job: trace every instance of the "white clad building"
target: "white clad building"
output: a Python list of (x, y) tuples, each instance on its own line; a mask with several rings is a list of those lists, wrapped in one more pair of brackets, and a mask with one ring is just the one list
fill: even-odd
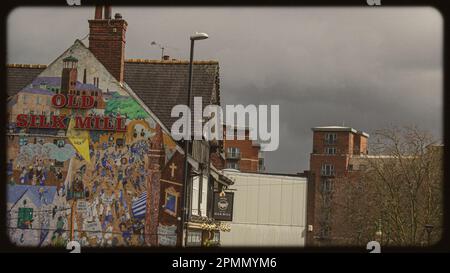
[(234, 194), (233, 221), (231, 222), (231, 231), (227, 232), (221, 233), (221, 246), (231, 246), (235, 247), (246, 246), (253, 247), (304, 246), (306, 233), (306, 214), (307, 178), (292, 175), (254, 173), (246, 173), (233, 170), (224, 170), (224, 175), (235, 181), (231, 189), (235, 189)]

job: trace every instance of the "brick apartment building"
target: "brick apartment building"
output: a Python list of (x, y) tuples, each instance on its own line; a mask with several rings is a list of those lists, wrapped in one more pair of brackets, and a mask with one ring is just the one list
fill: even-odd
[(369, 135), (362, 131), (358, 131), (350, 127), (333, 126), (313, 127), (313, 143), (312, 152), (310, 155), (310, 166), (309, 171), (311, 179), (309, 180), (307, 218), (308, 228), (307, 245), (325, 245), (331, 242), (333, 238), (333, 222), (331, 210), (331, 198), (330, 194), (333, 188), (333, 183), (336, 178), (351, 175), (354, 168), (353, 163), (355, 158), (368, 154), (368, 142)]
[[(264, 172), (265, 170), (264, 159), (263, 154), (260, 150), (260, 144), (249, 138), (249, 134), (250, 132), (249, 128), (242, 129), (236, 128), (229, 126), (224, 125), (224, 135), (225, 137), (227, 131), (234, 130), (234, 140), (229, 140), (224, 137), (223, 144), (225, 155), (225, 168), (230, 169), (234, 169), (239, 170), (245, 172)], [(238, 130), (244, 130), (245, 140), (238, 140), (236, 136), (237, 136)]]

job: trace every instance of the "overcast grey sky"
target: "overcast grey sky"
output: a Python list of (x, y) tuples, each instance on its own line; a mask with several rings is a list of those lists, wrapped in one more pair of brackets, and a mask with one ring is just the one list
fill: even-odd
[[(172, 58), (189, 59), (189, 35), (195, 31), (208, 32), (210, 39), (196, 43), (195, 59), (214, 59), (220, 61), (221, 104), (280, 104), (280, 145), (278, 151), (265, 153), (267, 171), (294, 173), (308, 169), (312, 140), (311, 127), (343, 124), (372, 134), (374, 130), (393, 125), (417, 125), (422, 129), (431, 131), (436, 137), (441, 138), (443, 126), (442, 104), (442, 50), (443, 21), (439, 12), (431, 8), (240, 8), (157, 8), (145, 7), (133, 8), (113, 7), (113, 14), (119, 12), (128, 22), (126, 50), (126, 58), (140, 58), (159, 59), (161, 53), (158, 48), (149, 46), (152, 40), (171, 47), (165, 50)], [(30, 63), (49, 64), (75, 41), (88, 35), (88, 19), (93, 18), (94, 8), (67, 7), (63, 8), (20, 8), (13, 11), (8, 18), (8, 63)]]

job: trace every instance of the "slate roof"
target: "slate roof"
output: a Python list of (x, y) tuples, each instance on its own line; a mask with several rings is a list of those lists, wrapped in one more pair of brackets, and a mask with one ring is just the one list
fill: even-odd
[[(161, 61), (139, 60), (130, 60), (125, 63), (125, 81), (131, 88), (142, 100), (157, 116), (166, 127), (170, 130), (172, 123), (179, 118), (171, 118), (171, 111), (173, 106), (180, 104), (186, 105), (187, 101), (189, 64), (187, 61)], [(219, 89), (219, 64), (215, 61), (199, 61), (194, 63), (193, 70), (193, 84), (191, 98), (191, 104), (193, 108), (194, 96), (202, 97), (203, 106), (210, 104), (220, 104)]]
[(22, 89), (27, 85), (31, 83), (47, 66), (45, 65), (20, 65), (14, 64), (12, 65), (7, 65), (6, 73), (7, 79), (7, 95), (10, 96), (14, 95)]
[[(135, 59), (130, 59), (125, 61), (125, 81), (131, 88), (153, 112), (169, 130), (173, 122), (179, 118), (170, 118), (171, 109), (174, 105), (181, 104), (186, 104), (188, 84), (188, 76), (189, 62), (181, 60), (170, 60), (166, 61)], [(195, 61), (193, 74), (192, 105), (194, 96), (201, 96), (203, 101), (203, 106), (210, 104), (220, 104), (219, 73), (219, 65), (217, 61)], [(44, 65), (33, 65), (11, 64), (7, 66), (7, 92), (8, 96), (12, 96), (29, 84), (47, 67)]]

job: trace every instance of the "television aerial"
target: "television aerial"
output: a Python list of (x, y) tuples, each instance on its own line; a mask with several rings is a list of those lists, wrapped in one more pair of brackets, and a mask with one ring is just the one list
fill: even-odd
[(172, 49), (178, 51), (178, 49), (173, 47), (168, 47), (170, 46), (163, 45), (155, 41), (152, 41), (150, 45), (153, 46), (158, 46), (161, 50), (161, 59), (162, 61), (164, 57), (164, 53), (165, 49)]

